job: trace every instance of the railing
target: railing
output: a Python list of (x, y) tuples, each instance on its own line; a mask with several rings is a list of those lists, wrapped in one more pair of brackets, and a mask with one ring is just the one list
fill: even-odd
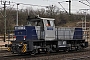
[[(83, 35), (84, 37), (83, 32), (82, 30), (77, 30), (69, 28), (70, 29), (65, 28), (67, 29), (61, 29), (63, 28), (59, 29), (61, 28), (57, 28), (55, 32), (56, 32), (55, 36), (56, 34), (56, 39), (65, 39), (63, 40), (72, 39), (83, 39)], [(80, 34), (79, 35), (79, 33), (80, 33)]]
[(35, 39), (33, 37), (36, 37), (37, 36), (38, 39), (44, 39), (45, 37), (45, 31), (37, 30), (33, 29), (32, 31), (34, 31), (35, 30), (37, 34), (35, 35), (33, 35), (32, 34), (32, 39)]
[[(55, 30), (55, 39), (85, 39), (83, 34), (83, 30), (75, 30), (75, 28), (69, 28), (68, 30), (67, 28), (64, 30), (59, 28), (56, 28), (56, 30)], [(32, 37), (34, 37), (37, 36), (38, 37), (38, 39), (41, 39), (42, 38), (45, 39), (45, 31), (40, 31), (40, 30), (37, 30), (37, 35), (32, 35)], [(78, 33), (80, 33), (79, 35)], [(77, 32), (77, 33), (74, 33)], [(32, 39), (33, 39), (33, 38)]]

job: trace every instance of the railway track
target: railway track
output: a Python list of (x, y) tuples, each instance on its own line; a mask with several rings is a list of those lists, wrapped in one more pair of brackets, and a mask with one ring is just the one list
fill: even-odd
[(26, 54), (28, 55), (21, 55), (13, 54), (9, 52), (3, 51), (4, 52), (0, 52), (0, 60), (90, 60), (90, 45), (88, 48), (81, 51), (75, 52), (77, 51), (65, 52), (54, 53), (48, 54), (43, 54), (31, 55)]

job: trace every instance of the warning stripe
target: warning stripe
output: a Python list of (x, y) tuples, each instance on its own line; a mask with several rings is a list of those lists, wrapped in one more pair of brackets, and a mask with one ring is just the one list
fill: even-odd
[(23, 44), (22, 51), (24, 54), (27, 50), (27, 44)]
[(7, 51), (11, 51), (11, 48), (10, 47), (6, 48), (9, 50)]

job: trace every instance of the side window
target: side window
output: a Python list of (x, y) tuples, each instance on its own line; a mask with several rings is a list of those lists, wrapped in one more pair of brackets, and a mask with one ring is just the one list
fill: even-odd
[(50, 24), (50, 20), (47, 20), (47, 22), (46, 26), (52, 26)]
[(49, 20), (47, 20), (46, 26), (54, 26), (54, 25), (53, 21)]
[(41, 22), (39, 21), (38, 21), (36, 26), (41, 26)]
[(50, 21), (51, 26), (55, 26), (54, 25), (53, 21)]

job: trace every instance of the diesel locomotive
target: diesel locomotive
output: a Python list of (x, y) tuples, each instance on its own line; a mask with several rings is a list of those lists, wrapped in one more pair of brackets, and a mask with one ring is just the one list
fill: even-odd
[(56, 19), (48, 18), (43, 18), (39, 17), (31, 18), (28, 15), (28, 17), (27, 21), (28, 19), (27, 25), (23, 26), (15, 26), (14, 29), (14, 39), (16, 40), (10, 42), (12, 43), (8, 44), (7, 43), (8, 51), (9, 51), (13, 53), (21, 54), (24, 53), (37, 54), (35, 53), (52, 52), (65, 51), (76, 50), (80, 50), (85, 48), (88, 47), (88, 43), (83, 36), (84, 36), (83, 31), (84, 30), (80, 27), (61, 27), (55, 26), (54, 22), (55, 20)]

